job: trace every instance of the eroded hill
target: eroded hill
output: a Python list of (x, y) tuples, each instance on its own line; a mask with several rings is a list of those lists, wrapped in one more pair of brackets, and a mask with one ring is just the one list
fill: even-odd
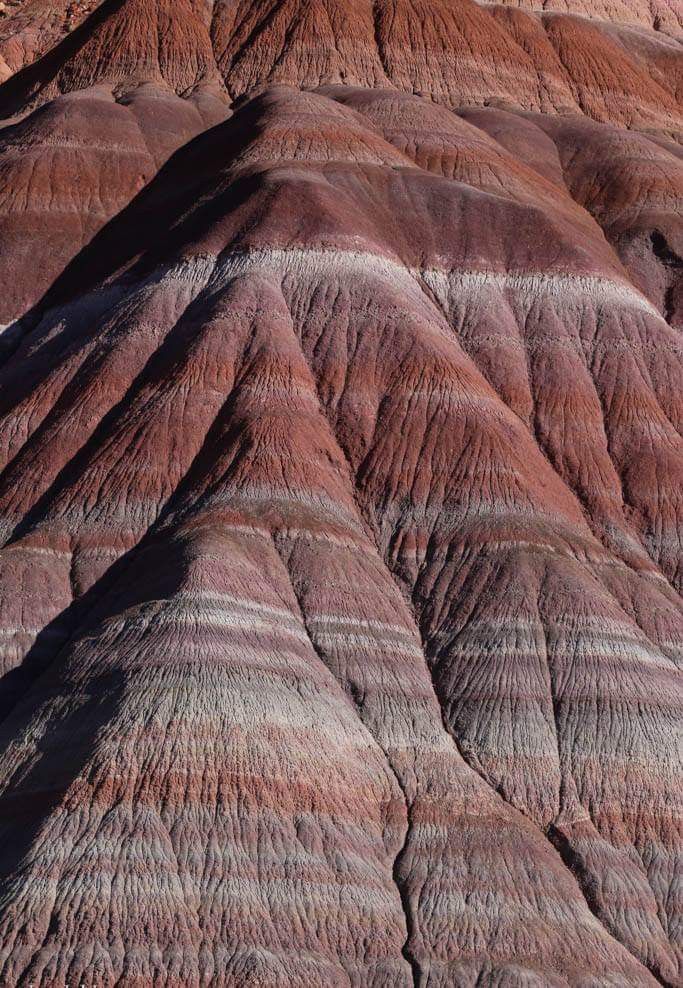
[(592, 986), (681, 984), (680, 664), (683, 653), (683, 371), (683, 184), (681, 11), (669, 1), (480, 6), (469, 0), (108, 1), (66, 5), (29, 0), (7, 6), (0, 33), (0, 322), (0, 978), (5, 985), (455, 986)]

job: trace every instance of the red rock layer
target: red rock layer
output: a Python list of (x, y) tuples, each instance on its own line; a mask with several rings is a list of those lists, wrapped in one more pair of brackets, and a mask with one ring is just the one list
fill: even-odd
[(45, 54), (83, 21), (99, 3), (92, 0), (59, 0), (29, 0), (10, 6), (4, 4), (4, 18), (0, 23), (0, 82)]
[[(283, 3), (167, 6), (105, 3), (63, 42), (0, 89), (13, 116), (0, 134), (7, 342), (0, 377), (0, 977), (6, 985), (282, 985), (563, 986), (680, 984), (680, 665), (683, 654), (679, 156), (675, 99), (626, 48), (614, 32), (571, 17), (458, 5)], [(606, 121), (658, 129), (652, 138)]]
[[(102, 4), (85, 23), (52, 52), (1, 87), (0, 106), (14, 115), (0, 132), (0, 229), (4, 244), (3, 266), (13, 274), (0, 301), (0, 323), (11, 324), (41, 297), (72, 258), (112, 216), (121, 211), (146, 184), (175, 149), (230, 114), (227, 97), (215, 68), (206, 26), (188, 0), (185, 6), (154, 4), (154, 18), (143, 3), (120, 2)], [(43, 235), (36, 243), (35, 226), (39, 224)], [(26, 115), (25, 108), (39, 103), (35, 111)]]
[(620, 24), (634, 24), (660, 32), (675, 35), (683, 31), (683, 17), (679, 5), (673, 0), (502, 0), (507, 6), (572, 14), (592, 19)]
[[(499, 101), (530, 110), (584, 113), (596, 119), (670, 132), (680, 126), (675, 98), (680, 74), (680, 23), (671, 21), (669, 35), (647, 29), (670, 22), (666, 0), (658, 0), (663, 11), (644, 18), (634, 4), (625, 20), (647, 25), (632, 29), (617, 16), (617, 26), (583, 17), (583, 8), (537, 14), (514, 5), (479, 5), (471, 0), (418, 4), (404, 0), (360, 0), (339, 4), (324, 0), (269, 0), (265, 5), (218, 0), (211, 4), (186, 0), (180, 5), (146, 0), (109, 0), (105, 4), (85, 5), (65, 15), (61, 7), (45, 9), (42, 0), (33, 0), (0, 30), (0, 53), (5, 76), (27, 65), (15, 89), (17, 104), (103, 81), (118, 85), (131, 78), (162, 80), (178, 93), (220, 86), (220, 75), (234, 98), (273, 83), (288, 83), (307, 88), (338, 83), (373, 87), (388, 85), (453, 104)], [(73, 32), (56, 45), (64, 16)]]
[[(13, 270), (9, 293), (0, 302), (0, 321), (8, 325), (36, 301), (82, 245), (136, 194), (152, 173), (148, 162), (125, 162), (126, 151), (145, 157), (145, 143), (156, 165), (198, 131), (228, 115), (228, 95), (242, 98), (275, 81), (308, 88), (332, 84), (385, 87), (425, 94), (450, 107), (488, 103), (565, 117), (582, 112), (594, 119), (647, 130), (669, 141), (681, 137), (678, 107), (680, 42), (646, 31), (622, 33), (581, 18), (555, 15), (542, 17), (501, 5), (481, 8), (472, 2), (418, 8), (404, 2), (336, 4), (275, 0), (269, 5), (190, 2), (178, 5), (137, 0), (109, 0), (72, 16), (73, 29), (58, 44), (50, 29), (36, 49), (37, 61), (25, 53), (14, 61), (27, 65), (0, 89), (0, 114), (10, 125), (0, 130), (0, 181), (4, 181), (0, 220), (8, 232), (6, 270)], [(45, 24), (61, 19), (57, 8), (46, 9), (34, 0), (5, 22), (9, 40), (18, 45), (25, 28), (42, 35)], [(33, 245), (34, 273), (21, 265), (22, 232), (34, 223), (34, 208), (54, 232)], [(39, 108), (59, 96), (78, 93), (79, 107), (57, 101), (45, 115)], [(84, 141), (93, 142), (92, 157), (75, 183)], [(35, 178), (45, 187), (28, 202), (21, 192)], [(112, 103), (133, 107), (133, 120)], [(42, 156), (37, 176), (34, 169), (36, 153)], [(658, 289), (660, 295), (670, 289), (669, 281)], [(29, 108), (39, 109), (25, 120)]]

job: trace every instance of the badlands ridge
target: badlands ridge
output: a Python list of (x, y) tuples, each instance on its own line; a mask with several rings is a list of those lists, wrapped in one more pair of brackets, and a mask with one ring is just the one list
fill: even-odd
[(0, 983), (11, 987), (237, 986), (241, 988), (611, 988), (683, 984), (683, 859), (680, 744), (683, 644), (683, 9), (677, 0), (552, 0), (490, 4), (459, 0), (5, 0), (0, 17), (0, 803)]

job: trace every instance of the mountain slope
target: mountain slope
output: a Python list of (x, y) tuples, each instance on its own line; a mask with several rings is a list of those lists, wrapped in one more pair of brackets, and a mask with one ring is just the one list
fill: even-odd
[[(257, 985), (584, 986), (681, 984), (680, 664), (683, 655), (681, 357), (681, 118), (675, 86), (663, 86), (652, 53), (680, 44), (668, 18), (664, 44), (638, 4), (544, 12), (470, 3), (159, 3), (106, 0), (59, 38), (34, 2), (15, 15), (42, 37), (0, 90), (0, 267), (4, 281), (0, 414), (0, 968), (6, 985)], [(634, 22), (648, 43), (622, 42)]]

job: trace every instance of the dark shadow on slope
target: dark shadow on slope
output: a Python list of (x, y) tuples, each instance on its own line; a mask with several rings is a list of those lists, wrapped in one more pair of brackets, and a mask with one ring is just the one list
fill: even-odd
[(69, 61), (74, 58), (89, 40), (96, 29), (123, 6), (126, 0), (105, 0), (78, 27), (45, 55), (16, 73), (0, 86), (0, 119), (10, 117), (21, 112), (42, 89), (50, 84)]
[(653, 251), (655, 255), (665, 266), (678, 269), (683, 269), (683, 260), (676, 252), (672, 250), (663, 234), (657, 230), (653, 230), (650, 236)]
[[(99, 733), (116, 713), (125, 686), (125, 671), (117, 670), (89, 680), (80, 703), (63, 717), (53, 717), (39, 743), (36, 762), (14, 785), (11, 779), (0, 801), (0, 898), (5, 898), (13, 878), (20, 876), (22, 865), (45, 821), (57, 808), (93, 753)], [(22, 320), (23, 333), (17, 348), (50, 307), (83, 292), (156, 245), (156, 254), (166, 253), (172, 243), (180, 243), (180, 236), (169, 239), (165, 232), (198, 197), (198, 160), (213, 164), (214, 170), (230, 158), (230, 153), (216, 156), (215, 140), (225, 135), (225, 123), (199, 136), (174, 155), (149, 186), (73, 259), (56, 283)], [(37, 709), (67, 687), (62, 677), (67, 648), (75, 634), (92, 628), (136, 595), (135, 581), (121, 579), (154, 536), (149, 535), (115, 563), (85, 594), (75, 600), (40, 632), (21, 665), (0, 679), (0, 755), (23, 735)], [(87, 42), (93, 29), (121, 7), (126, 0), (109, 0), (45, 57), (15, 75), (0, 88), (0, 116), (9, 116), (55, 77), (62, 65)], [(75, 461), (67, 465), (31, 515), (33, 519), (68, 483), (101, 440), (116, 409), (105, 420)], [(64, 349), (64, 340), (57, 340), (45, 347), (39, 357), (20, 358), (18, 370), (25, 383), (24, 391), (36, 385), (34, 370), (38, 370), (38, 381)], [(164, 577), (171, 584), (182, 569), (182, 559), (173, 559), (174, 549), (169, 546)], [(152, 366), (165, 359), (174, 339), (152, 357)], [(8, 395), (10, 407), (17, 399), (15, 394)], [(150, 376), (150, 363), (141, 377)]]
[[(177, 152), (152, 183), (79, 254), (55, 285), (27, 317), (37, 322), (46, 308), (82, 291), (85, 276), (91, 285), (124, 267), (132, 257), (137, 263), (133, 270), (153, 268), (157, 259), (182, 246), (190, 230), (200, 231), (245, 201), (258, 186), (258, 176), (250, 175), (222, 190), (216, 198), (210, 196), (185, 223), (182, 218), (195, 202), (202, 179), (220, 174), (226, 156), (215, 156), (217, 137), (222, 145), (224, 133), (237, 131), (238, 145), (254, 138), (254, 110), (235, 128), (232, 120), (218, 125)], [(119, 579), (128, 570), (135, 555), (146, 548), (175, 505), (180, 504), (193, 477), (209, 467), (216, 438), (224, 432), (231, 413), (229, 398), (209, 431), (186, 476), (168, 502), (150, 533), (112, 566), (86, 594), (76, 599), (40, 632), (21, 665), (0, 678), (0, 722), (6, 722), (21, 705), (22, 697), (45, 675), (76, 632), (115, 611), (121, 595), (107, 605), (106, 598)], [(191, 305), (130, 386), (123, 398), (101, 421), (77, 455), (65, 465), (45, 493), (13, 532), (13, 542), (27, 534), (59, 496), (75, 483), (131, 398), (152, 379), (161, 378), (194, 337), (194, 307), (206, 309), (206, 298), (196, 306)], [(42, 373), (48, 373), (65, 346), (57, 340), (47, 344), (40, 355), (13, 361), (24, 391), (30, 391)], [(179, 223), (174, 235), (165, 234), (161, 216), (168, 215), (168, 204), (173, 205), (172, 220)], [(6, 404), (11, 407), (17, 395), (6, 395)], [(119, 276), (124, 282), (132, 277), (130, 271)], [(189, 183), (184, 180), (188, 174), (195, 180)], [(138, 233), (137, 243), (129, 234)], [(11, 460), (3, 476), (13, 467)]]
[[(186, 473), (152, 525), (138, 543), (111, 565), (95, 584), (55, 617), (39, 634), (21, 664), (0, 678), (0, 738), (4, 737), (6, 722), (21, 705), (27, 693), (60, 658), (63, 651), (77, 634), (92, 630), (103, 621), (135, 603), (144, 602), (152, 593), (157, 600), (160, 594), (173, 592), (178, 573), (182, 571), (182, 551), (174, 566), (168, 560), (162, 572), (152, 571), (151, 589), (145, 594), (145, 579), (131, 579), (129, 570), (143, 557), (137, 568), (145, 571), (145, 554), (156, 545), (165, 544), (164, 552), (172, 556), (183, 548), (168, 538), (167, 523), (172, 516), (190, 502), (188, 496), (201, 478), (207, 474), (215, 460), (216, 450), (224, 447), (234, 409), (235, 393), (232, 389), (202, 442)], [(57, 492), (74, 480), (69, 463), (30, 515), (39, 516), (40, 510), (51, 503)], [(27, 518), (16, 538), (24, 534), (32, 522)], [(25, 704), (27, 712), (33, 706), (30, 700)], [(4, 744), (0, 742), (0, 754), (4, 749)]]
[[(156, 522), (138, 544), (117, 560), (85, 594), (75, 600), (42, 631), (21, 666), (0, 679), (2, 718), (0, 722), (0, 758), (24, 734), (40, 706), (60, 694), (68, 699), (71, 689), (66, 673), (70, 646), (76, 636), (95, 635), (105, 620), (130, 608), (170, 597), (181, 582), (187, 559), (187, 542), (176, 537), (167, 520), (188, 502), (188, 496), (215, 463), (215, 452), (223, 447), (236, 400), (234, 389), (229, 393), (188, 470)], [(14, 879), (21, 881), (21, 872), (34, 842), (46, 820), (57, 809), (94, 752), (98, 736), (115, 715), (124, 692), (127, 678), (124, 668), (115, 670), (81, 684), (82, 703), (63, 717), (54, 710), (38, 748), (38, 758), (26, 774), (17, 779), (16, 792), (11, 780), (0, 800), (0, 902), (7, 894)]]
[[(77, 490), (85, 472), (100, 448), (112, 437), (117, 427), (124, 419), (126, 410), (149, 385), (172, 379), (173, 368), (183, 360), (197, 333), (197, 328), (201, 322), (211, 318), (211, 302), (201, 296), (187, 307), (179, 319), (147, 361), (120, 399), (100, 420), (94, 430), (71, 459), (67, 461), (46, 490), (14, 529), (5, 546), (10, 546), (26, 536), (37, 525), (49, 518), (49, 510), (69, 489)], [(78, 400), (81, 383), (77, 374), (55, 407), (71, 408)], [(38, 428), (29, 441), (35, 440), (40, 444), (45, 423)], [(48, 415), (47, 428), (51, 425)]]
[[(172, 156), (153, 181), (118, 215), (112, 219), (72, 261), (50, 289), (21, 320), (21, 332), (15, 333), (11, 352), (0, 369), (0, 414), (6, 414), (44, 381), (67, 354), (98, 334), (99, 326), (115, 304), (115, 298), (98, 297), (98, 287), (104, 283), (123, 292), (138, 278), (143, 278), (164, 262), (181, 256), (184, 245), (221, 218), (240, 208), (259, 187), (259, 175), (249, 175), (230, 183), (221, 175), (234, 155), (253, 134), (254, 111), (244, 109), (250, 119), (240, 121), (235, 117), (196, 137)], [(51, 319), (41, 323), (50, 310), (71, 303), (77, 308), (67, 313), (67, 327), (29, 354), (26, 347), (38, 344), (43, 333), (48, 334), (53, 327)], [(0, 476), (1, 484), (22, 449), (6, 465)], [(72, 385), (68, 385), (58, 401), (71, 399)]]
[[(103, 620), (129, 607), (137, 605), (152, 597), (157, 600), (174, 593), (184, 569), (184, 545), (170, 540), (163, 547), (163, 567), (156, 556), (142, 564), (142, 580), (122, 579), (140, 550), (136, 546), (113, 565), (91, 589), (63, 612), (45, 629), (40, 643), (44, 647), (45, 636), (56, 630), (62, 643), (62, 654), (55, 654), (56, 641), (50, 656), (37, 642), (14, 677), (13, 684), (15, 690), (23, 686), (26, 692), (0, 724), (0, 759), (18, 739), (24, 740), (42, 709), (46, 718), (46, 727), (37, 746), (36, 757), (25, 774), (19, 771), (16, 779), (10, 778), (0, 798), (0, 905), (15, 879), (21, 881), (22, 866), (29, 862), (29, 852), (44, 823), (63, 804), (69, 790), (96, 751), (98, 738), (116, 714), (124, 695), (129, 674), (125, 668), (104, 669), (99, 675), (95, 666), (90, 676), (73, 676), (70, 671), (68, 646), (76, 634), (95, 638)], [(61, 697), (64, 705), (50, 708), (50, 704)], [(139, 586), (148, 586), (148, 594), (139, 595)], [(118, 594), (110, 594), (118, 583)]]
[[(21, 881), (22, 866), (44, 823), (63, 801), (69, 789), (92, 755), (98, 735), (115, 714), (123, 692), (124, 676), (118, 672), (89, 683), (90, 691), (84, 703), (77, 707), (65, 718), (54, 720), (39, 742), (36, 761), (26, 775), (22, 775), (14, 786), (12, 780), (0, 799), (0, 904), (5, 900), (14, 879)], [(15, 739), (21, 736), (20, 728), (28, 724), (29, 710), (20, 719), (10, 718), (0, 728), (0, 750), (4, 751)]]
[(264, 111), (264, 99), (258, 95), (239, 109), (229, 118), (199, 135), (175, 152), (154, 178), (123, 211), (106, 224), (69, 264), (36, 308), (43, 312), (123, 273), (139, 276), (171, 257), (240, 207), (262, 184), (262, 172), (258, 167), (236, 175), (228, 174), (234, 161), (249, 145), (258, 141), (262, 128), (259, 123)]
[(650, 236), (651, 244), (654, 255), (664, 267), (667, 274), (667, 283), (664, 291), (663, 306), (663, 314), (666, 321), (670, 324), (672, 323), (676, 312), (676, 297), (679, 291), (679, 280), (683, 272), (683, 260), (670, 246), (664, 235), (658, 230), (653, 230)]
[[(235, 157), (258, 136), (262, 102), (258, 97), (244, 105), (237, 113), (194, 138), (174, 153), (156, 175), (121, 212), (111, 219), (69, 263), (47, 292), (19, 321), (22, 331), (12, 355), (6, 358), (5, 367), (10, 365), (12, 356), (20, 352), (21, 344), (37, 327), (50, 310), (84, 297), (104, 283), (110, 285), (118, 279), (130, 278), (151, 271), (165, 259), (172, 257), (212, 224), (239, 208), (260, 185), (259, 172), (255, 171), (231, 179), (225, 174)], [(49, 365), (65, 346), (58, 336), (45, 353), (45, 362)]]

